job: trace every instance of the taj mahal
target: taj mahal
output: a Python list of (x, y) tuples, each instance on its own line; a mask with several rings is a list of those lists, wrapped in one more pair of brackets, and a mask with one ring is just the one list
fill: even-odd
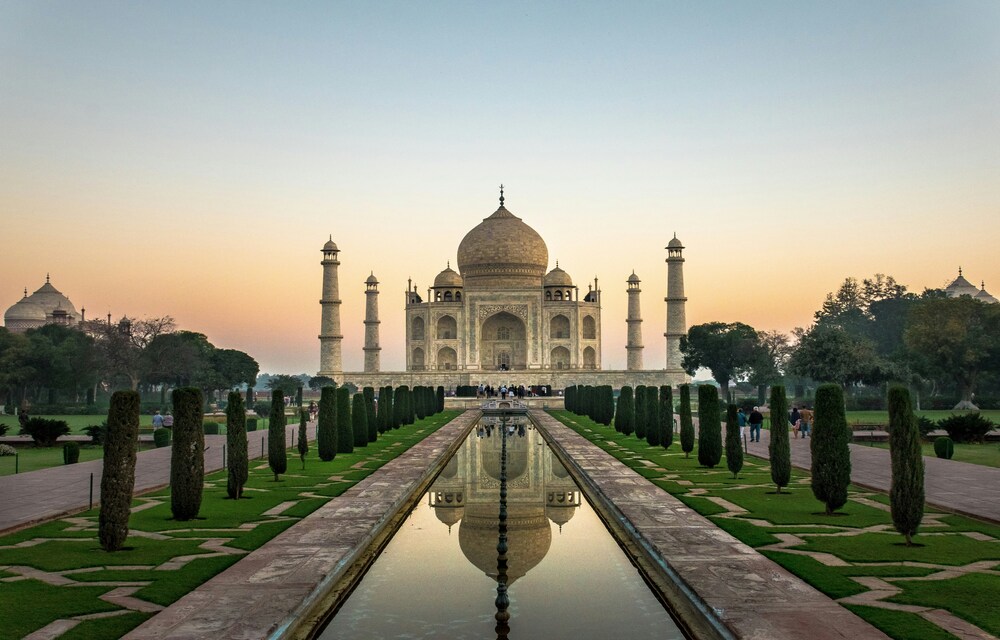
[(362, 386), (414, 385), (454, 387), (458, 385), (498, 384), (511, 382), (559, 389), (571, 384), (648, 385), (678, 385), (688, 379), (681, 365), (680, 340), (686, 333), (682, 243), (676, 236), (667, 244), (667, 283), (666, 360), (663, 367), (645, 369), (643, 365), (639, 277), (633, 272), (627, 279), (627, 370), (602, 370), (601, 293), (598, 279), (588, 283), (585, 293), (558, 264), (550, 269), (547, 245), (537, 232), (505, 207), (502, 186), (499, 207), (467, 233), (457, 248), (457, 272), (449, 263), (434, 279), (425, 300), (410, 281), (405, 292), (406, 371), (386, 372), (380, 368), (378, 281), (373, 272), (366, 281), (364, 372), (343, 372), (338, 279), (339, 249), (332, 237), (323, 247), (323, 277), (319, 375)]

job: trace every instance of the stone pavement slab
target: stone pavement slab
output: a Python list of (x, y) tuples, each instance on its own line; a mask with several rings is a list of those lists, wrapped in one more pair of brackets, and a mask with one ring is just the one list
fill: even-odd
[[(654, 583), (663, 589), (683, 620), (701, 632), (715, 637), (754, 640), (886, 640), (886, 635), (750, 547), (742, 543), (569, 428), (542, 411), (531, 411), (531, 415), (567, 468), (572, 470), (594, 505), (606, 513), (606, 520), (638, 542), (636, 548), (647, 555), (648, 561), (644, 566)], [(699, 627), (696, 618), (699, 614), (710, 623)]]

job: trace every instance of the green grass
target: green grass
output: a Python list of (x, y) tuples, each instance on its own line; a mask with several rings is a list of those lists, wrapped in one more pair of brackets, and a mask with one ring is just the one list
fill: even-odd
[[(982, 533), (1000, 540), (1000, 526), (954, 515), (937, 515), (941, 527), (924, 527), (915, 538), (918, 547), (905, 547), (903, 537), (894, 532), (889, 512), (858, 501), (862, 497), (888, 506), (887, 495), (851, 486), (847, 503), (840, 511), (847, 515), (824, 516), (822, 504), (813, 497), (807, 473), (793, 468), (790, 486), (780, 495), (773, 493), (768, 460), (747, 456), (739, 479), (733, 480), (724, 468), (706, 469), (697, 464), (697, 450), (686, 459), (676, 442), (668, 449), (654, 447), (562, 410), (549, 413), (632, 468), (644, 470), (643, 475), (738, 539), (751, 546), (829, 596), (839, 598), (866, 592), (867, 588), (851, 578), (866, 576), (882, 578), (904, 589), (893, 601), (944, 609), (997, 635), (997, 615), (993, 604), (1000, 599), (1000, 576), (977, 572), (951, 580), (906, 581), (894, 578), (934, 576), (940, 569), (903, 563), (926, 563), (955, 566), (983, 560), (1000, 560), (1000, 543), (976, 540), (962, 532)], [(916, 614), (867, 606), (848, 607), (896, 640), (933, 640), (954, 637)], [(845, 566), (830, 567), (807, 555), (789, 553), (773, 547), (779, 533), (791, 533), (804, 541), (793, 549), (832, 554), (846, 562)], [(727, 509), (712, 501), (711, 497), (721, 498), (747, 512), (723, 516)], [(643, 461), (651, 462), (665, 471), (652, 472)], [(939, 513), (927, 507), (924, 514)]]
[[(63, 465), (63, 449), (61, 444), (51, 447), (17, 446), (18, 454), (16, 464), (14, 456), (6, 456), (0, 457), (0, 476), (11, 475), (16, 472), (21, 473)], [(83, 444), (80, 449), (79, 463), (103, 458), (103, 447)], [(152, 443), (140, 445), (140, 450), (153, 449)]]
[[(207, 475), (199, 519), (183, 522), (171, 519), (169, 489), (146, 495), (132, 504), (147, 504), (150, 498), (161, 503), (134, 513), (130, 519), (130, 530), (167, 535), (163, 541), (131, 534), (123, 551), (112, 553), (102, 551), (96, 539), (97, 509), (76, 515), (91, 523), (84, 531), (70, 531), (78, 526), (65, 520), (46, 523), (0, 538), (0, 565), (24, 565), (54, 572), (96, 567), (97, 571), (68, 575), (80, 584), (60, 588), (29, 579), (0, 585), (5, 610), (19, 612), (4, 628), (2, 637), (23, 637), (58, 619), (89, 613), (123, 610), (98, 598), (115, 587), (87, 584), (100, 581), (150, 581), (134, 595), (165, 607), (243, 557), (239, 555), (196, 558), (174, 570), (155, 570), (156, 566), (182, 555), (206, 555), (212, 552), (199, 547), (206, 538), (226, 538), (226, 546), (247, 551), (256, 549), (328, 501), (300, 496), (304, 491), (334, 497), (460, 414), (451, 410), (389, 433), (352, 454), (338, 454), (333, 462), (321, 462), (312, 443), (303, 471), (297, 452), (289, 451), (288, 472), (276, 483), (266, 464), (259, 460), (252, 461), (246, 499), (234, 501), (227, 498), (225, 471)], [(119, 638), (149, 616), (130, 612), (120, 616), (83, 622), (63, 637), (90, 638)], [(281, 521), (262, 514), (280, 503), (295, 501), (294, 505), (281, 514)], [(41, 538), (46, 540), (34, 546), (10, 548), (12, 544)], [(349, 481), (330, 481), (332, 475), (351, 476)], [(256, 524), (254, 528), (226, 531), (244, 524)], [(350, 469), (359, 462), (365, 463), (363, 469)]]
[[(848, 423), (888, 424), (888, 411), (848, 411), (846, 415)], [(970, 413), (963, 411), (941, 410), (922, 410), (914, 412), (918, 416), (922, 416), (932, 420), (937, 421), (955, 414), (961, 414)], [(978, 413), (996, 423), (1000, 425), (1000, 410), (984, 410)]]
[[(981, 443), (955, 443), (953, 460), (963, 462), (993, 467), (1000, 467), (1000, 444), (993, 442)], [(922, 455), (929, 457), (936, 457), (932, 442), (922, 444)], [(873, 443), (873, 446), (888, 449), (888, 443)]]

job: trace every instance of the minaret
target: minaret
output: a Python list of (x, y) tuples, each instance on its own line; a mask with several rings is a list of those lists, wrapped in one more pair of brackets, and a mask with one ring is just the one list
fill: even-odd
[(340, 385), (343, 381), (342, 348), (342, 338), (340, 322), (340, 307), (338, 273), (339, 262), (338, 257), (339, 250), (331, 237), (322, 250), (323, 281), (322, 298), (320, 302), (322, 310), (321, 331), (319, 337), (321, 344), (319, 375), (331, 377)]
[(364, 371), (368, 373), (376, 373), (380, 371), (379, 321), (378, 310), (378, 282), (373, 273), (366, 279), (366, 313), (365, 322)]
[(687, 299), (684, 294), (683, 269), (684, 260), (682, 256), (683, 245), (675, 235), (666, 248), (668, 252), (667, 262), (667, 295), (665, 299), (667, 305), (666, 336), (666, 370), (671, 371), (682, 371), (682, 356), (680, 350), (680, 340), (687, 332), (685, 310), (685, 304)]
[(632, 371), (643, 370), (641, 325), (640, 300), (640, 280), (634, 271), (627, 280), (628, 310), (627, 321), (627, 370)]

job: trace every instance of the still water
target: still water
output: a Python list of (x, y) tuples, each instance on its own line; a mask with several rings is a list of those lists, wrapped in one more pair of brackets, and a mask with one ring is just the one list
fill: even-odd
[[(501, 439), (499, 427), (484, 418), (457, 452), (321, 635), (322, 639), (427, 638), (494, 638), (497, 558)], [(567, 472), (534, 428), (524, 421), (508, 438), (508, 585), (510, 638), (580, 639), (593, 638), (683, 638), (676, 625), (606, 529)]]

